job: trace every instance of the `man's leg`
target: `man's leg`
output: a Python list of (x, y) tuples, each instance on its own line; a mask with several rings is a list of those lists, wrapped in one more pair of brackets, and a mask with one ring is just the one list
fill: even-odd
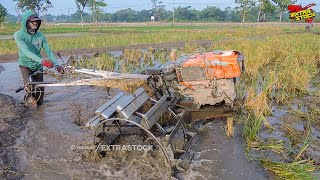
[(30, 82), (29, 80), (29, 76), (33, 73), (33, 71), (27, 67), (21, 66), (19, 66), (22, 76), (24, 84), (26, 84)]
[[(29, 81), (29, 77), (32, 73), (33, 75), (33, 71), (30, 68), (22, 66), (19, 66), (23, 80), (24, 84), (25, 85), (31, 81)], [(34, 97), (31, 96), (31, 89), (30, 87), (26, 87), (25, 89), (26, 93), (24, 98), (25, 102), (26, 107), (27, 106), (31, 106), (30, 105), (34, 106), (36, 105), (36, 101)]]
[[(26, 92), (30, 94), (28, 98), (30, 99), (30, 102), (26, 98), (26, 103), (30, 103), (33, 105), (41, 105), (43, 101), (44, 89), (45, 88), (41, 87), (38, 89), (32, 89), (29, 87), (27, 87), (26, 90)], [(19, 66), (22, 76), (25, 85), (26, 84), (30, 82), (29, 77), (35, 72), (30, 69), (30, 68), (22, 66)], [(33, 75), (32, 81), (35, 82), (42, 82), (43, 80), (43, 75), (44, 74), (40, 73), (34, 76)], [(31, 94), (31, 90), (37, 92), (32, 92), (32, 96), (30, 96)], [(36, 103), (36, 104), (33, 102), (31, 101), (35, 101)]]
[[(41, 105), (43, 103), (44, 91), (44, 87), (39, 87), (39, 89), (37, 89), (37, 91), (35, 95), (35, 97), (37, 100), (37, 105)], [(44, 74), (40, 73), (34, 76), (33, 77), (33, 82), (43, 82), (43, 75)]]

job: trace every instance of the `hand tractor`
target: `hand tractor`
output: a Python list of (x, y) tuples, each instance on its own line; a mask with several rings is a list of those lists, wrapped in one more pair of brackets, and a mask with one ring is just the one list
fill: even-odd
[[(97, 70), (75, 68), (71, 66), (65, 66), (65, 75), (78, 75), (79, 77), (88, 76), (75, 81), (61, 83), (61, 82), (30, 82), (15, 92), (23, 90), (27, 86), (31, 86), (33, 90), (39, 90), (39, 87), (56, 86), (69, 86), (88, 85), (101, 86), (121, 89), (125, 91), (119, 93), (103, 104), (95, 111), (95, 116), (86, 122), (85, 126), (94, 131), (93, 143), (96, 147), (95, 151), (100, 157), (104, 157), (109, 153), (103, 150), (104, 145), (113, 145), (123, 141), (124, 136), (137, 135), (141, 138), (141, 144), (145, 144), (152, 145), (152, 151), (158, 151), (163, 153), (164, 164), (168, 169), (166, 177), (170, 178), (176, 173), (180, 171), (187, 170), (194, 154), (189, 149), (193, 138), (195, 134), (186, 130), (186, 123), (188, 123), (200, 120), (226, 116), (234, 111), (236, 95), (235, 85), (244, 71), (244, 57), (240, 52), (234, 51), (224, 51), (218, 50), (216, 51), (196, 54), (186, 57), (181, 57), (174, 61), (169, 61), (159, 67), (147, 69), (140, 74), (126, 74)], [(176, 134), (181, 134), (183, 138), (179, 138)]]

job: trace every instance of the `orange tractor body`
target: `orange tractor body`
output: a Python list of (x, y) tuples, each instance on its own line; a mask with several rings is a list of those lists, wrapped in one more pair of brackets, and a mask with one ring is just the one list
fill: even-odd
[(187, 99), (191, 99), (199, 108), (202, 105), (214, 105), (223, 101), (227, 104), (233, 106), (233, 102), (236, 97), (235, 87), (234, 84), (239, 78), (242, 72), (244, 72), (244, 57), (239, 51), (227, 51), (217, 50), (210, 52), (206, 52), (199, 54), (195, 54), (187, 57), (185, 56), (173, 61), (168, 62), (161, 67), (161, 75), (158, 79), (163, 80), (156, 89), (161, 89), (160, 86), (166, 88), (170, 87), (182, 95)]
[(238, 77), (242, 74), (241, 73), (240, 67), (237, 61), (238, 55), (239, 54), (235, 51), (228, 51), (219, 53), (210, 52), (203, 54), (196, 54), (190, 58), (180, 66), (184, 68), (187, 67), (197, 66), (203, 68), (206, 79), (219, 78), (217, 79), (226, 78), (233, 78)]

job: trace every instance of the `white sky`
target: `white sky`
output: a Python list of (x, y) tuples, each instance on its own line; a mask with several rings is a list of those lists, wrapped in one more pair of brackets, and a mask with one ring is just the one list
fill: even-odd
[[(208, 6), (215, 6), (221, 8), (222, 10), (228, 6), (233, 7), (237, 6), (236, 5), (233, 0), (201, 0), (203, 1), (195, 0), (161, 0), (166, 7), (166, 9), (171, 10), (175, 7), (180, 6), (184, 7), (187, 6), (191, 6), (196, 9), (200, 10)], [(152, 9), (152, 4), (151, 0), (104, 0), (109, 5), (105, 9), (106, 12), (112, 13), (121, 9), (131, 8), (137, 10), (148, 9)], [(51, 0), (53, 7), (49, 9), (48, 13), (53, 15), (66, 14), (70, 13), (71, 14), (75, 12), (76, 10), (75, 0)], [(8, 13), (15, 15), (14, 7), (16, 3), (11, 0), (0, 0), (0, 4), (2, 4), (8, 11)], [(320, 11), (320, 0), (298, 0), (297, 4), (301, 4), (304, 6), (310, 3), (314, 3), (319, 4), (312, 8), (318, 12)]]

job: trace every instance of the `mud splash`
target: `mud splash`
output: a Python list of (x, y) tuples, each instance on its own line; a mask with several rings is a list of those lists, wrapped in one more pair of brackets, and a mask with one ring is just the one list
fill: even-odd
[[(93, 112), (121, 90), (113, 89), (109, 90), (103, 87), (84, 86), (80, 87), (54, 87), (46, 88), (45, 100), (44, 105), (35, 109), (25, 109), (12, 97), (22, 100), (23, 93), (15, 94), (14, 90), (22, 84), (17, 63), (5, 63), (0, 65), (0, 79), (1, 83), (0, 90), (3, 95), (0, 96), (0, 108), (10, 114), (0, 111), (0, 121), (5, 129), (0, 129), (1, 137), (10, 137), (4, 141), (8, 144), (4, 144), (1, 139), (1, 161), (2, 176), (7, 178), (44, 179), (69, 179), (73, 178), (88, 179), (102, 179), (111, 178), (120, 179), (131, 177), (138, 179), (163, 179), (166, 171), (160, 160), (163, 158), (140, 152), (131, 153), (121, 152), (108, 153), (105, 158), (99, 159), (92, 155), (91, 151), (82, 147), (92, 147), (93, 132), (80, 126), (94, 116)], [(203, 130), (196, 135), (191, 149), (196, 153), (189, 170), (177, 175), (177, 179), (265, 179), (272, 178), (254, 161), (249, 162), (245, 155), (245, 143), (241, 135), (241, 126), (235, 125), (235, 138), (228, 138), (225, 133), (226, 122), (217, 120), (209, 123), (199, 125)], [(260, 139), (275, 138), (289, 142), (288, 133), (284, 127), (288, 127), (296, 132), (305, 133), (306, 127), (306, 121), (302, 118), (289, 113), (288, 109), (284, 107), (273, 106), (273, 116), (268, 119), (273, 130), (261, 130)], [(309, 144), (300, 157), (313, 159), (315, 163), (319, 165), (319, 156), (320, 125), (318, 117), (311, 129)], [(319, 107), (320, 101), (319, 95), (314, 95), (304, 99), (297, 99), (292, 102), (292, 109), (305, 111), (313, 107)], [(262, 151), (272, 160), (283, 160), (283, 156), (272, 152)], [(302, 146), (301, 142), (296, 144), (299, 150)], [(257, 156), (259, 152), (249, 152)]]
[[(97, 161), (89, 152), (80, 147), (91, 147), (93, 135), (91, 131), (79, 125), (93, 117), (95, 110), (107, 101), (110, 97), (106, 89), (102, 87), (81, 86), (83, 87), (54, 87), (46, 88), (45, 99), (44, 105), (35, 109), (29, 109), (28, 122), (24, 131), (20, 132), (21, 136), (13, 147), (13, 150), (17, 156), (21, 176), (25, 179), (70, 179), (75, 178), (86, 179), (103, 179), (110, 178), (121, 179), (129, 177), (152, 179), (162, 179), (166, 173), (160, 173), (165, 172), (158, 158), (162, 159), (156, 155), (152, 156), (138, 152), (138, 154), (114, 154), (110, 153), (107, 157)], [(244, 180), (253, 177), (265, 177), (264, 172), (260, 170), (245, 159), (240, 135), (238, 134), (235, 139), (228, 139), (224, 132), (220, 131), (224, 126), (224, 122), (209, 124), (210, 130), (208, 134), (196, 136), (195, 143), (192, 148), (196, 154), (194, 163), (192, 162), (191, 167), (182, 177), (189, 179), (235, 178), (242, 176)], [(0, 77), (2, 84), (0, 91), (22, 101), (23, 93), (14, 94), (14, 90), (22, 84), (17, 63), (5, 63), (1, 64), (5, 70), (1, 72)], [(110, 92), (111, 97), (118, 93), (119, 89), (111, 89)]]
[[(71, 179), (75, 178), (86, 179), (103, 179), (114, 178), (123, 179), (127, 177), (135, 177), (140, 180), (143, 177), (148, 179), (152, 178), (161, 179), (163, 171), (157, 171), (162, 166), (157, 164), (157, 160), (150, 161), (150, 156), (136, 158), (128, 162), (129, 157), (121, 160), (125, 156), (115, 156), (111, 159), (105, 158), (98, 161), (92, 161), (93, 156), (88, 157), (89, 150), (82, 147), (92, 147), (93, 139), (93, 132), (76, 124), (82, 124), (94, 116), (94, 111), (108, 100), (110, 96), (105, 88), (101, 87), (96, 87), (85, 86), (81, 87), (54, 87), (46, 88), (45, 99), (44, 105), (33, 109), (29, 109), (28, 122), (24, 131), (17, 131), (22, 134), (12, 148), (17, 157), (16, 165), (20, 167), (19, 174), (25, 179)], [(4, 63), (5, 70), (0, 74), (0, 78), (3, 83), (1, 87), (1, 91), (22, 100), (22, 95), (18, 94), (14, 94), (14, 90), (20, 85), (20, 76), (17, 63)], [(109, 93), (112, 97), (120, 91), (116, 89), (111, 89)], [(142, 159), (154, 163), (154, 165), (145, 163)], [(156, 172), (154, 173), (146, 173), (144, 172)], [(49, 76), (44, 78), (48, 80)]]

